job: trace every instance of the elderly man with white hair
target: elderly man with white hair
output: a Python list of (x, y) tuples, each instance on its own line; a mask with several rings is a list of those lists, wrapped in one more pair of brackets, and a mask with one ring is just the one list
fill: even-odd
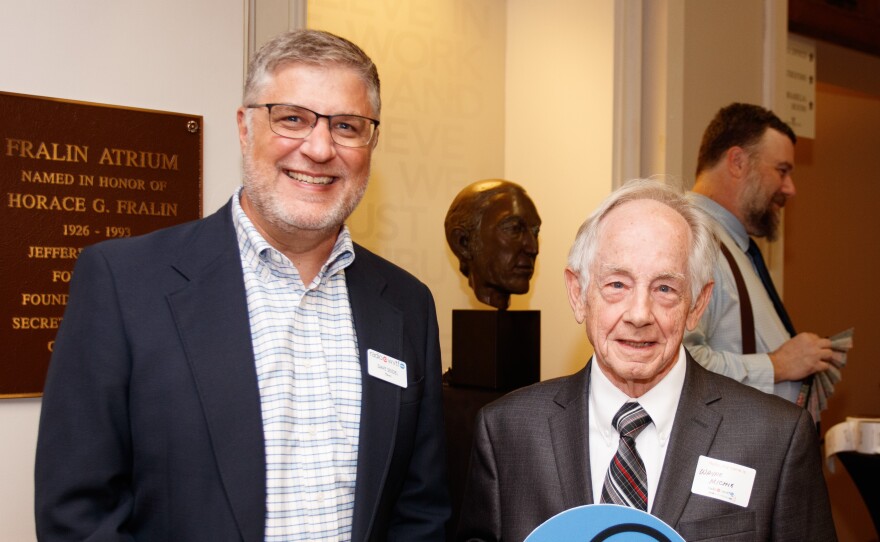
[(813, 421), (806, 411), (778, 397), (761, 392), (700, 367), (682, 346), (683, 333), (697, 324), (710, 297), (717, 245), (706, 216), (680, 193), (656, 181), (639, 180), (616, 190), (583, 224), (571, 249), (565, 280), (575, 319), (584, 326), (595, 353), (580, 372), (518, 390), (483, 408), (478, 418), (457, 540), (520, 541), (547, 519), (570, 508), (599, 502), (639, 508), (665, 521), (687, 540), (771, 540), (830, 541), (836, 540)]

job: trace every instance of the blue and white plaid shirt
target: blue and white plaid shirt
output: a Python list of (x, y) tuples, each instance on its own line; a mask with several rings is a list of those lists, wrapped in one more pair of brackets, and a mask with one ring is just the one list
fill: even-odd
[(240, 250), (261, 403), (265, 443), (267, 487), (265, 537), (266, 542), (311, 541), (348, 541), (351, 535), (361, 407), (361, 368), (344, 270), (354, 259), (353, 245), (347, 227), (343, 227), (327, 261), (308, 287), (304, 285), (295, 266), (260, 235), (240, 206), (240, 188), (234, 198), (232, 212)]

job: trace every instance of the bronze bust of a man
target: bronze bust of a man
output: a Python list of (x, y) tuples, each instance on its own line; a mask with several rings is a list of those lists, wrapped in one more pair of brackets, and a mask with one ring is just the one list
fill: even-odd
[(527, 293), (538, 253), (538, 235), (541, 223), (536, 207), (522, 186), (506, 180), (490, 179), (473, 183), (464, 188), (454, 199), (446, 215), (445, 228), (447, 242), (460, 263), (460, 271), (465, 276), (479, 301), (501, 310), (506, 310), (509, 305), (510, 295)]

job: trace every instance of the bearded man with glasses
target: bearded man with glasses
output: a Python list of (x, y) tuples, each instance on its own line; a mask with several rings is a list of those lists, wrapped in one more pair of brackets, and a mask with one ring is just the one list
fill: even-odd
[(204, 219), (137, 238), (100, 243), (83, 251), (77, 263), (65, 318), (58, 335), (45, 389), (36, 462), (36, 521), (39, 540), (285, 541), (289, 540), (440, 541), (449, 512), (444, 459), (438, 330), (433, 298), (427, 287), (408, 273), (354, 243), (344, 223), (364, 194), (377, 141), (381, 104), (377, 69), (357, 45), (326, 32), (305, 30), (282, 34), (265, 45), (251, 62), (237, 118), (245, 181), (224, 208)]

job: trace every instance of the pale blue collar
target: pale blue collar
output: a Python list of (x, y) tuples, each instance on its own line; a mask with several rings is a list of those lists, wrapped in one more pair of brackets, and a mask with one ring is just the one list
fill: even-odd
[(732, 213), (712, 199), (700, 194), (693, 192), (688, 192), (687, 195), (690, 201), (696, 206), (708, 214), (717, 221), (737, 244), (744, 253), (748, 250), (750, 239), (746, 230), (742, 224)]

